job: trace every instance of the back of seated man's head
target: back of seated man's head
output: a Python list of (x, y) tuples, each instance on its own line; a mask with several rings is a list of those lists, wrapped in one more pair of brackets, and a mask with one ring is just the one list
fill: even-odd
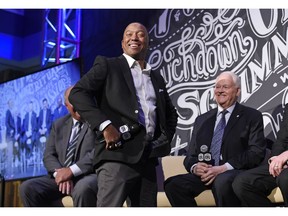
[(76, 112), (72, 104), (70, 103), (68, 98), (71, 91), (73, 87), (74, 86), (71, 86), (67, 88), (64, 94), (65, 101), (65, 105), (67, 108), (72, 117), (77, 120), (80, 121), (80, 116), (78, 112)]

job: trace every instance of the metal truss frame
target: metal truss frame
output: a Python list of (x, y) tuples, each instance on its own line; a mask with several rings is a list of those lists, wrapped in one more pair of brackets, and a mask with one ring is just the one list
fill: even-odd
[(80, 43), (81, 21), (81, 9), (45, 9), (44, 28), (43, 52), (42, 59), (42, 67), (46, 66), (48, 62), (53, 62), (57, 64), (64, 62), (69, 61), (80, 56)]

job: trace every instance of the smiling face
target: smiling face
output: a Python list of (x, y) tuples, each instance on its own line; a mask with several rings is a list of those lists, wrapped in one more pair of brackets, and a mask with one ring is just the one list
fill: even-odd
[(148, 42), (149, 38), (148, 37), (148, 33), (146, 29), (142, 24), (138, 23), (130, 23), (126, 28), (123, 35), (122, 44), (122, 48), (124, 53), (130, 56), (136, 60), (144, 60), (148, 49)]
[(225, 109), (229, 108), (232, 105), (236, 102), (238, 97), (240, 94), (240, 86), (237, 85), (233, 79), (231, 74), (226, 72), (224, 72), (217, 77), (215, 86), (214, 91), (214, 96), (218, 104)]

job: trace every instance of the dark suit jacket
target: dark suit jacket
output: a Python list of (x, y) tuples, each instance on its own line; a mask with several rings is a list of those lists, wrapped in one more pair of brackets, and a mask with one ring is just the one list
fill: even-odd
[(6, 134), (6, 138), (9, 137), (10, 137), (11, 133), (10, 135), (11, 130), (14, 130), (15, 132), (15, 126), (14, 119), (10, 110), (8, 109), (6, 112), (5, 118)]
[(20, 116), (17, 116), (16, 125), (15, 135), (16, 134), (21, 134), (22, 133), (21, 129), (22, 130), (21, 124), (21, 120)]
[[(63, 167), (65, 162), (66, 152), (70, 136), (72, 129), (73, 120), (70, 114), (60, 118), (53, 123), (51, 131), (47, 141), (46, 146), (44, 153), (44, 164), (48, 172), (51, 174), (53, 173), (55, 169)], [(95, 133), (91, 130), (90, 130), (86, 124), (84, 124), (79, 136), (75, 154), (76, 158), (75, 159), (76, 163), (83, 173), (84, 175), (88, 173), (93, 172), (93, 164), (92, 166), (93, 161), (95, 142)]]
[[(35, 112), (33, 111), (32, 110), (31, 123), (32, 131), (35, 132), (37, 132), (37, 128), (38, 130), (37, 125), (38, 127), (37, 122), (37, 117)], [(22, 128), (23, 127), (22, 131), (24, 132), (28, 131), (29, 125), (29, 113), (28, 111), (25, 115), (23, 123), (23, 124)]]
[[(69, 98), (69, 100), (80, 114), (88, 123), (93, 130), (97, 131), (101, 123), (107, 120), (111, 120), (113, 125), (117, 128), (125, 124), (132, 125), (138, 123), (138, 109), (136, 93), (130, 68), (124, 56), (113, 58), (107, 58), (99, 56), (96, 59), (93, 66), (72, 89)], [(158, 147), (154, 148), (150, 154), (150, 157), (158, 157), (168, 155), (171, 149), (170, 143), (174, 135), (177, 123), (177, 114), (175, 108), (172, 104), (166, 89), (163, 77), (158, 73), (151, 71), (151, 80), (155, 90), (157, 101), (157, 128), (154, 138), (160, 141)], [(123, 144), (123, 148), (113, 151), (105, 150), (105, 143), (99, 143), (96, 147), (95, 164), (98, 164), (101, 160), (120, 161), (128, 163), (137, 163), (143, 154), (144, 146), (143, 142), (145, 134), (145, 129), (141, 129), (133, 138)], [(97, 102), (93, 99), (94, 96)]]
[[(32, 133), (31, 137), (28, 137), (27, 137), (25, 133), (28, 131), (29, 125), (29, 112), (26, 112), (22, 125), (22, 135), (23, 135), (21, 139), (22, 139), (22, 143), (27, 143), (26, 142), (28, 138), (31, 138), (32, 144), (32, 145), (34, 145), (33, 143), (36, 141), (38, 129), (36, 112), (32, 111), (31, 122), (31, 127)], [(25, 145), (27, 144), (23, 144)]]
[[(67, 106), (61, 105), (61, 110), (59, 107), (56, 107), (53, 114), (53, 121), (57, 120), (59, 118), (64, 116), (68, 114), (68, 111), (66, 107)], [(58, 110), (60, 109), (60, 111)]]
[[(223, 164), (227, 162), (232, 165), (235, 169), (247, 169), (252, 168), (260, 164), (265, 155), (266, 145), (263, 129), (263, 121), (262, 114), (256, 110), (242, 105), (236, 102), (236, 105), (225, 128), (222, 142), (221, 153), (224, 160), (220, 160), (219, 164)], [(191, 166), (198, 162), (198, 155), (200, 152), (200, 147), (205, 144), (210, 149), (216, 118), (217, 108), (205, 113), (197, 117), (195, 121), (191, 141), (189, 145), (189, 149), (184, 161), (184, 165), (187, 171), (190, 172)]]
[[(14, 135), (21, 134), (21, 119), (18, 115), (16, 118), (16, 122), (12, 115), (11, 111), (8, 109), (6, 112), (5, 120), (6, 130), (6, 142), (8, 142), (12, 140), (15, 141)], [(0, 134), (1, 132), (1, 127), (0, 129)], [(12, 133), (10, 132), (13, 131)], [(1, 134), (0, 136), (1, 137)], [(0, 140), (1, 142), (1, 139)]]
[(276, 156), (282, 153), (283, 152), (288, 150), (288, 104), (285, 105), (285, 106), (283, 118), (280, 127), (280, 129), (277, 134), (277, 138), (275, 142), (272, 146), (272, 149), (271, 156)]
[[(46, 117), (45, 121), (47, 130), (48, 130), (48, 135), (50, 130), (51, 130), (52, 122), (52, 113), (50, 108), (49, 107), (46, 111)], [(42, 129), (42, 125), (44, 120), (44, 111), (45, 110), (41, 109), (39, 114), (38, 121), (38, 129)]]

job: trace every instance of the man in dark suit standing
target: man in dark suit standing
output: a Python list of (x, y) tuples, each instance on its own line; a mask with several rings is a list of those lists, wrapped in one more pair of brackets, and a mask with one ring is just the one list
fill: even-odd
[(152, 71), (150, 66), (145, 60), (149, 41), (147, 29), (141, 23), (131, 23), (126, 28), (123, 35), (122, 43), (123, 55), (113, 58), (97, 57), (93, 66), (72, 89), (69, 99), (76, 109), (94, 131), (98, 134), (94, 160), (98, 181), (99, 192), (97, 198), (97, 206), (121, 207), (128, 196), (131, 201), (131, 206), (157, 206), (157, 187), (156, 166), (158, 162), (158, 158), (169, 154), (171, 149), (170, 143), (174, 135), (177, 123), (177, 113), (168, 95), (163, 77), (157, 71)]
[(277, 137), (276, 142), (272, 145), (272, 149), (271, 153), (270, 158), (266, 161), (260, 166), (250, 170), (245, 171), (236, 177), (233, 183), (233, 188), (236, 194), (241, 201), (243, 206), (256, 207), (269, 207), (276, 206), (266, 197), (271, 193), (274, 188), (279, 187), (281, 191), (284, 201), (285, 207), (288, 207), (288, 162), (287, 164), (288, 158), (288, 104), (285, 104), (284, 114)]
[[(235, 177), (244, 170), (255, 167), (260, 164), (265, 155), (265, 151), (266, 143), (264, 138), (262, 114), (256, 110), (242, 105), (237, 102), (240, 92), (240, 79), (232, 72), (222, 72), (216, 79), (214, 94), (218, 107), (207, 112), (197, 117), (195, 121), (192, 136), (187, 155), (184, 160), (184, 165), (188, 173), (171, 177), (167, 179), (164, 183), (165, 192), (172, 206), (183, 207), (189, 207), (198, 206), (194, 198), (206, 189), (212, 189), (215, 200), (217, 206), (240, 206), (240, 202), (234, 193), (232, 187), (232, 183)], [(217, 126), (223, 116), (227, 127), (223, 127), (224, 133), (219, 143), (220, 145), (218, 151), (214, 151), (216, 145), (215, 138), (219, 136), (215, 132), (219, 130)]]
[(48, 139), (44, 153), (44, 164), (48, 172), (48, 175), (28, 180), (23, 182), (20, 187), (20, 195), (24, 206), (35, 207), (62, 206), (61, 198), (67, 195), (72, 195), (74, 206), (83, 207), (96, 207), (97, 183), (97, 178), (92, 165), (94, 153), (93, 153), (95, 145), (95, 133), (89, 129), (87, 125), (83, 124), (79, 129), (79, 135), (75, 142), (76, 146), (75, 152), (73, 155), (73, 161), (72, 165), (66, 167), (65, 162), (67, 159), (66, 155), (73, 138), (73, 133), (78, 128), (73, 126), (78, 122), (82, 122), (78, 113), (74, 111), (73, 107), (67, 99), (72, 87), (70, 87), (65, 92), (65, 104), (70, 113), (70, 114), (60, 118), (53, 123), (52, 129)]
[[(7, 157), (10, 161), (13, 157), (13, 162), (13, 166), (18, 166), (20, 161), (20, 145), (21, 125), (21, 119), (20, 114), (17, 109), (16, 111), (14, 108), (14, 103), (12, 99), (11, 98), (8, 102), (8, 108), (6, 112), (5, 118), (6, 134), (6, 141), (8, 148)], [(0, 129), (0, 134), (1, 132), (1, 127)], [(0, 138), (0, 142), (1, 144), (1, 140)], [(12, 153), (13, 151), (13, 155), (12, 157)], [(8, 164), (12, 164), (12, 163), (8, 163)], [(11, 170), (11, 166), (9, 169)]]

